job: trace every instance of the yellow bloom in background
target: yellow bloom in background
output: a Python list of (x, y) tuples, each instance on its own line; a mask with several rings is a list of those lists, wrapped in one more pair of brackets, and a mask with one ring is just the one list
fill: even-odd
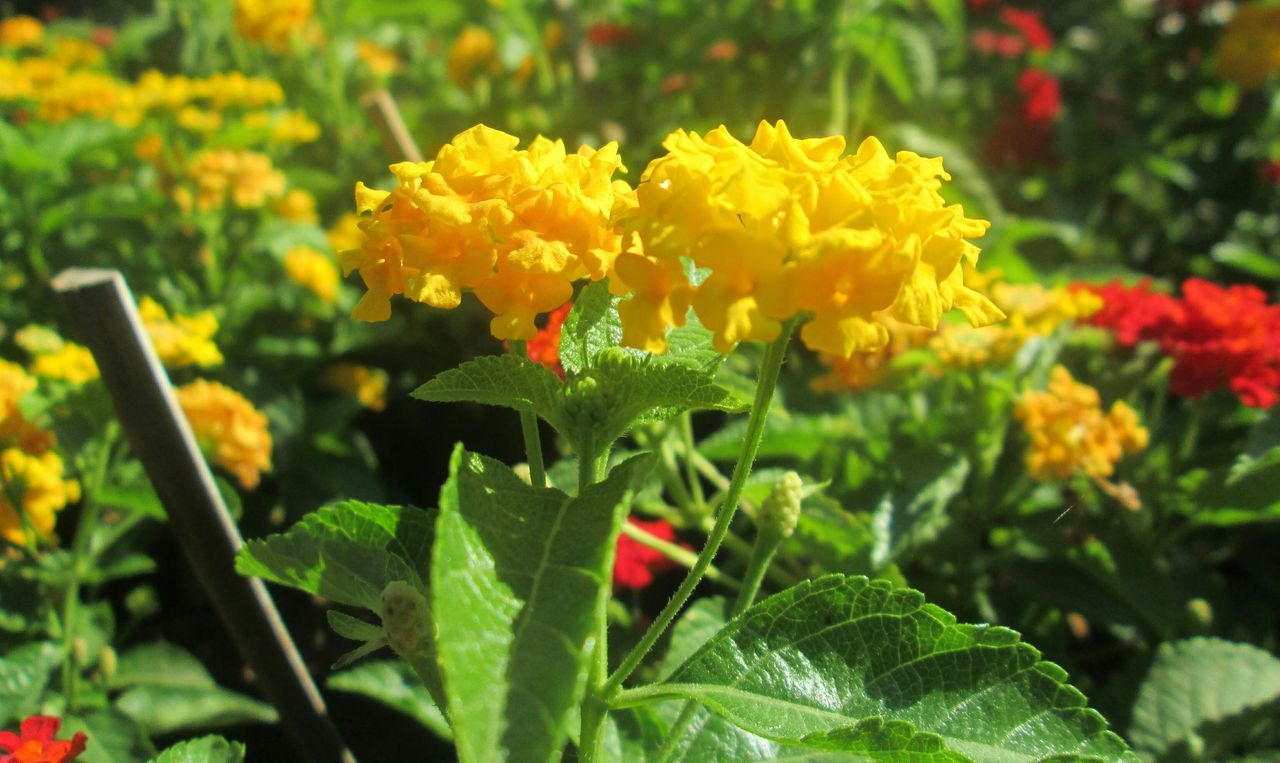
[(524, 150), (517, 150), (518, 138), (482, 125), (466, 130), (441, 149), (433, 162), (391, 164), (398, 185), (391, 191), (371, 190), (359, 182), (356, 187), (356, 204), (364, 239), (357, 249), (340, 250), (339, 259), (345, 273), (358, 270), (368, 289), (353, 313), (357, 319), (375, 321), (390, 317), (390, 297), (401, 294), (412, 300), (447, 309), (459, 306), (463, 289), (470, 289), (494, 315), (490, 333), (501, 339), (530, 339), (536, 334), (535, 315), (557, 308), (572, 296), (574, 280), (604, 278), (621, 247), (621, 237), (610, 229), (609, 220), (616, 196), (630, 189), (611, 175), (622, 166), (615, 142), (596, 150), (586, 146), (569, 155), (562, 142), (539, 137)]
[(171, 85), (184, 93), (190, 99), (207, 101), (211, 107), (219, 110), (233, 107), (254, 108), (283, 103), (284, 99), (283, 89), (279, 83), (269, 78), (249, 77), (240, 72), (215, 73), (206, 78), (188, 79), (180, 75), (171, 79)]
[(810, 386), (816, 391), (858, 391), (878, 387), (892, 377), (891, 363), (896, 356), (926, 343), (932, 335), (928, 329), (909, 325), (899, 322), (890, 317), (880, 317), (889, 329), (890, 341), (886, 346), (873, 350), (855, 352), (847, 358), (819, 352), (819, 360), (830, 369), (826, 374), (813, 380)]
[(1148, 445), (1148, 432), (1140, 423), (1136, 412), (1122, 401), (1114, 402), (1109, 412), (1103, 412), (1098, 390), (1075, 381), (1067, 370), (1059, 365), (1052, 370), (1048, 391), (1025, 393), (1016, 404), (1015, 413), (1031, 440), (1024, 458), (1026, 466), (1032, 478), (1044, 482), (1066, 479), (1077, 473), (1101, 482), (1113, 474), (1115, 465), (1126, 453), (1138, 453)]
[(54, 434), (43, 429), (26, 417), (21, 408), (21, 400), (36, 388), (38, 382), (19, 365), (0, 359), (0, 448), (15, 447), (30, 453), (42, 453), (55, 446), (56, 440)]
[(316, 141), (320, 135), (320, 126), (300, 110), (281, 113), (259, 112), (248, 113), (243, 120), (244, 126), (254, 129), (266, 129), (268, 140), (275, 143), (290, 145)]
[(388, 48), (366, 40), (362, 40), (356, 43), (356, 54), (373, 75), (380, 77), (387, 77), (401, 71), (404, 65), (394, 51)]
[(23, 15), (19, 15), (0, 20), (0, 48), (17, 48), (38, 46), (43, 42), (44, 34), (44, 27), (37, 19)]
[(309, 223), (318, 222), (318, 215), (316, 211), (316, 201), (313, 195), (302, 189), (295, 188), (288, 191), (273, 207), (276, 213), (286, 220)]
[[(801, 312), (813, 313), (800, 336), (810, 349), (841, 357), (885, 346), (890, 340), (885, 318), (934, 329), (944, 312), (957, 307), (975, 325), (986, 325), (1004, 316), (988, 298), (966, 284), (962, 260), (975, 265), (980, 250), (966, 239), (983, 235), (989, 223), (965, 217), (959, 205), (947, 205), (938, 192), (947, 176), (940, 161), (904, 151), (891, 158), (876, 138), (867, 138), (853, 155), (846, 155), (843, 137), (795, 139), (781, 120), (773, 125), (762, 121), (750, 146), (737, 140), (723, 126), (704, 135), (677, 130), (663, 142), (668, 153), (649, 164), (633, 197), (620, 203), (614, 218), (624, 231), (637, 233), (643, 249), (618, 256), (611, 284), (618, 292), (635, 295), (622, 307), (624, 343), (653, 352), (666, 351), (665, 329), (685, 321), (679, 306), (689, 300), (701, 321), (714, 333), (715, 348), (725, 353), (742, 341), (770, 341), (778, 335), (782, 322)], [(680, 258), (686, 256), (711, 274), (696, 288), (683, 275)]]
[(1244, 87), (1255, 87), (1264, 83), (1268, 77), (1280, 72), (1280, 6), (1257, 2), (1236, 4), (1235, 14), (1224, 28), (1218, 42), (1217, 54), (1217, 70), (1222, 77), (1236, 81)]
[(205, 110), (194, 106), (186, 106), (178, 112), (176, 119), (177, 123), (184, 128), (191, 131), (208, 135), (221, 128), (223, 121), (222, 115), (216, 111)]
[(327, 231), (326, 235), (332, 251), (336, 254), (349, 250), (359, 249), (365, 241), (365, 236), (359, 225), (360, 217), (354, 213), (349, 212), (341, 215)]
[(307, 289), (324, 302), (331, 305), (336, 301), (340, 279), (336, 265), (330, 257), (310, 247), (300, 245), (291, 248), (286, 254), (284, 263), (286, 272), (290, 279)]
[(449, 79), (460, 87), (469, 89), (478, 73), (485, 72), (495, 75), (500, 69), (496, 42), (492, 34), (482, 27), (468, 26), (462, 30), (449, 49), (446, 73)]
[(1013, 358), (1023, 344), (1024, 338), (1021, 334), (1002, 325), (979, 327), (948, 325), (939, 330), (929, 341), (928, 345), (943, 365), (959, 368), (975, 368), (1004, 363)]
[(143, 297), (139, 305), (140, 317), (161, 362), (168, 368), (179, 368), (192, 366), (209, 367), (220, 365), (223, 361), (223, 357), (213, 338), (219, 327), (218, 321), (212, 312), (207, 310), (190, 316), (174, 314), (171, 318), (163, 306), (149, 297)]
[(32, 374), (39, 377), (66, 381), (77, 385), (99, 378), (99, 372), (91, 352), (83, 346), (70, 342), (64, 342), (59, 349), (38, 354), (33, 359), (30, 368)]
[(328, 367), (324, 373), (323, 379), (326, 386), (354, 397), (365, 407), (375, 411), (385, 410), (388, 379), (387, 371), (351, 363), (341, 362)]
[(54, 40), (52, 44), (52, 58), (67, 67), (97, 67), (103, 62), (103, 53), (101, 48), (90, 42), (73, 38), (62, 37)]
[(261, 473), (271, 469), (272, 440), (265, 416), (240, 394), (216, 382), (198, 380), (176, 389), (178, 400), (206, 457), (232, 474), (245, 489), (253, 489), (260, 483)]
[(24, 518), (39, 539), (50, 539), (53, 534), (57, 512), (80, 499), (79, 483), (64, 478), (63, 460), (51, 450), (36, 455), (15, 447), (0, 450), (0, 535), (15, 544), (24, 545), (28, 541)]
[(126, 96), (122, 83), (111, 75), (91, 70), (74, 70), (58, 81), (39, 89), (39, 104), (36, 110), (36, 118), (44, 122), (59, 123), (79, 116), (90, 116), (102, 119), (115, 118), (122, 124), (129, 124), (134, 112), (130, 109), (123, 108)]
[(283, 173), (275, 168), (267, 155), (240, 149), (211, 149), (202, 151), (192, 158), (186, 170), (186, 176), (195, 189), (194, 197), (188, 188), (176, 188), (175, 199), (184, 210), (206, 211), (222, 207), (228, 199), (237, 207), (246, 208), (262, 207), (269, 200), (284, 194), (285, 180)]
[(971, 368), (1005, 363), (1015, 356), (1027, 340), (1035, 336), (1047, 336), (1064, 324), (1088, 318), (1103, 307), (1102, 299), (1092, 292), (1059, 287), (1048, 289), (1038, 284), (1019, 284), (997, 283), (988, 289), (992, 301), (1007, 314), (1007, 319), (998, 325), (983, 327), (969, 327), (950, 324), (941, 327), (928, 344), (944, 365)]
[(237, 30), (246, 40), (263, 43), (277, 52), (285, 49), (294, 34), (304, 29), (311, 18), (314, 10), (312, 0), (235, 0), (235, 21)]

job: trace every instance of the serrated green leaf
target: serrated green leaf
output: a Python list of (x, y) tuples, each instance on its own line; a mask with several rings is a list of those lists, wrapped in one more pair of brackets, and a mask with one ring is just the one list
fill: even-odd
[(568, 732), (568, 712), (581, 699), (594, 634), (610, 591), (608, 583), (616, 539), (636, 474), (648, 468), (649, 455), (636, 456), (615, 467), (606, 479), (573, 497), (555, 489), (530, 487), (503, 464), (476, 454), (458, 452), (453, 460), (450, 478), (443, 491), (432, 563), (432, 589), (439, 653), (459, 757), (463, 761), (546, 761), (558, 758)]
[(616, 404), (612, 409), (612, 414), (599, 424), (595, 436), (604, 442), (611, 442), (624, 433), (636, 421), (662, 420), (686, 411), (713, 410), (740, 412), (749, 407), (749, 402), (737, 393), (716, 383), (712, 373), (680, 365), (641, 364), (598, 371), (597, 378), (601, 387), (607, 389)]
[(672, 673), (717, 633), (722, 629), (727, 620), (728, 603), (724, 597), (715, 596), (699, 599), (687, 607), (672, 627), (670, 641), (659, 671), (659, 678), (665, 678)]
[(34, 713), (40, 705), (41, 696), (53, 670), (60, 661), (60, 651), (56, 645), (50, 642), (37, 642), (23, 645), (10, 651), (0, 658), (0, 723), (6, 723)]
[(207, 736), (183, 742), (168, 748), (152, 759), (149, 763), (240, 763), (244, 760), (245, 750), (244, 745), (218, 736)]
[(1130, 738), (1139, 749), (1163, 755), (1195, 736), (1208, 741), (1212, 758), (1213, 726), (1280, 701), (1280, 659), (1252, 645), (1211, 638), (1194, 638), (1162, 644), (1135, 703)]
[(345, 604), (362, 607), (379, 612), (381, 591), (392, 581), (406, 581), (425, 591), (429, 574), (427, 567), (434, 532), (435, 512), (410, 506), (387, 506), (354, 501), (344, 501), (324, 507), (305, 517), (285, 533), (248, 541), (237, 557), (238, 572), (287, 585)]
[(864, 578), (832, 575), (798, 585), (757, 604), (735, 619), (665, 681), (625, 692), (620, 705), (673, 697), (694, 698), (749, 732), (788, 744), (874, 718), (908, 721), (918, 732), (939, 735), (949, 749), (981, 761), (1031, 761), (1054, 755), (1136, 760), (1078, 690), (1066, 684), (1066, 673), (1006, 628), (957, 624), (953, 615), (925, 602), (920, 593)]
[(527, 359), (506, 355), (478, 357), (438, 375), (412, 392), (411, 397), (430, 402), (470, 402), (511, 408), (535, 413), (561, 432), (569, 432), (569, 424), (563, 409), (560, 392), (562, 383), (551, 370)]
[(123, 692), (115, 701), (116, 707), (137, 721), (152, 735), (158, 735), (226, 727), (246, 723), (275, 723), (279, 718), (273, 706), (247, 696), (218, 687), (202, 688), (151, 685), (134, 687)]
[(368, 661), (358, 666), (330, 676), (325, 683), (329, 688), (361, 695), (370, 698), (409, 716), (443, 739), (452, 739), (452, 732), (447, 722), (428, 691), (421, 684), (409, 666), (398, 660)]
[(951, 500), (961, 492), (969, 472), (969, 463), (966, 458), (941, 456), (913, 463), (906, 484), (897, 488), (884, 497), (873, 513), (870, 525), (876, 540), (870, 559), (877, 569), (892, 561), (905, 551), (919, 547), (935, 539), (951, 519), (946, 509)]
[(351, 616), (345, 613), (335, 610), (328, 610), (326, 614), (328, 622), (332, 630), (340, 636), (344, 638), (356, 641), (368, 641), (378, 639), (384, 635), (382, 627)]

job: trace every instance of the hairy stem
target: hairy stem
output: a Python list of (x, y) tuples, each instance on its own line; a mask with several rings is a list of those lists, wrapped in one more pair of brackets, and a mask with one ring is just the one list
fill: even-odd
[[(547, 483), (537, 419), (536, 415), (531, 411), (521, 410), (519, 414), (527, 461), (529, 468), (531, 485), (539, 488), (546, 487)], [(526, 342), (522, 340), (513, 340), (509, 343), (510, 353), (517, 358), (527, 358)]]

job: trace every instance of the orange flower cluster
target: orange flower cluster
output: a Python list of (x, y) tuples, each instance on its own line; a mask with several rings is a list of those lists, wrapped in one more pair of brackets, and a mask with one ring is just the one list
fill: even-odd
[(368, 290), (355, 309), (355, 317), (373, 322), (388, 319), (393, 294), (447, 310), (459, 306), (463, 289), (470, 289), (493, 314), (491, 333), (499, 339), (530, 339), (536, 334), (535, 315), (558, 308), (572, 297), (574, 280), (604, 278), (621, 247), (621, 237), (608, 227), (615, 197), (630, 188), (611, 177), (621, 166), (616, 144), (610, 143), (598, 150), (585, 146), (570, 155), (562, 142), (539, 138), (520, 151), (515, 137), (481, 125), (465, 131), (440, 150), (433, 162), (391, 164), (398, 185), (391, 191), (373, 190), (358, 182), (355, 195), (364, 239), (359, 248), (338, 253), (344, 272), (359, 271)]
[(52, 538), (57, 512), (81, 497), (78, 482), (63, 479), (64, 466), (61, 458), (51, 449), (57, 444), (54, 434), (43, 429), (25, 415), (20, 407), (21, 399), (35, 389), (37, 383), (17, 365), (0, 360), (0, 534), (13, 543), (22, 544), (37, 539), (29, 537), (33, 532), (37, 538)]
[(212, 461), (227, 470), (247, 489), (254, 489), (260, 482), (261, 473), (271, 469), (272, 440), (265, 416), (253, 407), (252, 403), (238, 393), (218, 383), (204, 380), (197, 380), (176, 389), (178, 400), (201, 448)]

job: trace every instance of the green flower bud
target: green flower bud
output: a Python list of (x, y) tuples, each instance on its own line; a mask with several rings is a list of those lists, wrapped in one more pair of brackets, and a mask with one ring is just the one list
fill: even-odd
[(403, 581), (393, 581), (384, 588), (381, 595), (380, 615), (388, 643), (395, 652), (402, 657), (408, 657), (421, 650), (432, 647), (433, 630), (430, 608), (424, 596), (413, 586)]
[(1187, 612), (1194, 624), (1202, 628), (1207, 628), (1213, 626), (1214, 616), (1214, 612), (1211, 604), (1206, 600), (1202, 598), (1193, 598), (1186, 603), (1186, 608)]
[(115, 650), (111, 646), (106, 646), (99, 652), (98, 663), (101, 674), (104, 679), (109, 680), (116, 674), (118, 666), (118, 656)]
[(797, 525), (801, 510), (801, 504), (804, 497), (804, 486), (801, 478), (795, 471), (788, 471), (781, 476), (775, 484), (771, 492), (760, 507), (758, 523), (762, 531), (767, 529), (777, 533), (780, 538), (790, 537)]

